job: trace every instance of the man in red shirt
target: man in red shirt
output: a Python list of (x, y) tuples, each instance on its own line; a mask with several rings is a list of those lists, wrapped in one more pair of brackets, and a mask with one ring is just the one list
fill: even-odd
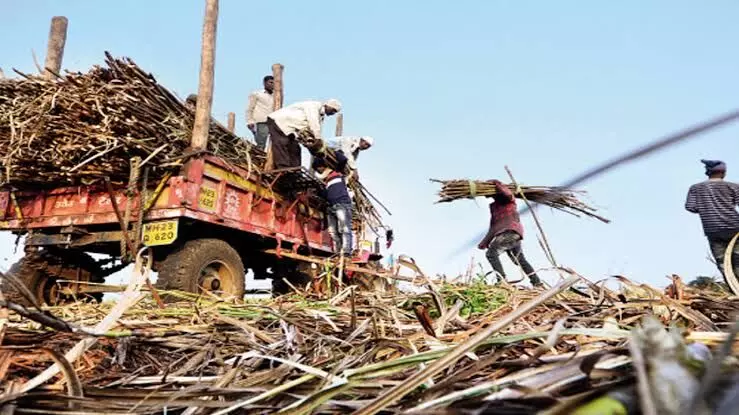
[(490, 204), (491, 219), (489, 231), (477, 247), (482, 250), (487, 250), (486, 256), (497, 275), (498, 282), (506, 277), (499, 256), (502, 252), (506, 253), (515, 264), (519, 265), (528, 277), (533, 286), (541, 286), (541, 281), (530, 264), (525, 257), (522, 251), (521, 242), (523, 238), (523, 229), (517, 209), (514, 195), (509, 188), (497, 180), (493, 180), (497, 193), (491, 197), (495, 200)]

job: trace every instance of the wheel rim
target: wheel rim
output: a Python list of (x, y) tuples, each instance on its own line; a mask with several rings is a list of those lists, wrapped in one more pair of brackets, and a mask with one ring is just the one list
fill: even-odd
[(198, 283), (200, 290), (221, 294), (236, 295), (236, 276), (234, 270), (230, 268), (227, 264), (221, 261), (215, 260), (204, 266), (201, 270)]
[[(85, 297), (85, 293), (80, 293), (76, 295), (72, 295), (64, 293), (64, 289), (72, 284), (59, 282), (59, 280), (68, 280), (73, 281), (77, 280), (77, 269), (51, 267), (45, 271), (37, 271), (39, 275), (35, 293), (37, 300), (50, 306), (54, 306)], [(84, 270), (80, 270), (79, 277), (79, 281), (88, 283), (91, 279), (91, 272)]]

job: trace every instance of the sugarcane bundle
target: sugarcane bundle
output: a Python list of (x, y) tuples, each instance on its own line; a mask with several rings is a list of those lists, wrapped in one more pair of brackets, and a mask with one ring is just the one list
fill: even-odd
[[(533, 186), (517, 186), (513, 183), (504, 185), (518, 198), (525, 199), (531, 202), (548, 206), (552, 208), (578, 216), (582, 214), (606, 223), (611, 221), (596, 214), (596, 209), (578, 199), (577, 194), (584, 194), (584, 192), (561, 187)], [(438, 193), (439, 199), (437, 203), (449, 202), (461, 199), (468, 199), (478, 197), (493, 197), (497, 192), (496, 186), (493, 180), (482, 181), (478, 180), (443, 180), (431, 179), (432, 182), (440, 183), (442, 187)]]
[[(114, 182), (124, 183), (129, 175), (129, 159), (140, 156), (151, 168), (153, 177), (163, 175), (167, 169), (183, 164), (190, 141), (195, 111), (187, 106), (128, 58), (116, 59), (106, 52), (106, 66), (96, 66), (86, 73), (68, 73), (52, 79), (17, 72), (20, 78), (0, 80), (0, 148), (1, 184), (8, 184), (17, 188), (95, 183), (107, 175)], [(261, 168), (265, 156), (262, 151), (232, 133), (224, 126), (212, 119), (207, 150), (233, 164), (253, 169)]]

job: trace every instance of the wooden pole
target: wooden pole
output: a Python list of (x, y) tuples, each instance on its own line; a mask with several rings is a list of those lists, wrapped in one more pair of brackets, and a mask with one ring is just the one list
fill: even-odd
[(335, 137), (339, 137), (343, 135), (343, 115), (344, 114), (340, 113), (336, 115), (336, 122)]
[[(273, 110), (277, 110), (281, 109), (283, 105), (284, 95), (283, 73), (284, 67), (282, 64), (276, 63), (272, 65), (272, 69), (274, 85), (274, 90), (273, 95), (274, 103)], [(273, 156), (270, 145), (267, 149), (267, 152), (265, 164), (265, 171), (273, 170)]]
[(48, 41), (44, 67), (44, 76), (49, 79), (60, 73), (61, 69), (67, 33), (68, 19), (63, 16), (54, 16), (51, 21), (51, 24)]
[(227, 123), (227, 127), (230, 132), (235, 132), (235, 113), (231, 112), (228, 113)]
[(278, 63), (272, 64), (272, 69), (274, 81), (274, 94), (273, 92), (274, 100), (274, 110), (282, 109), (284, 97), (284, 93), (283, 74), (284, 66)]
[(0, 70), (0, 79), (4, 79), (5, 78), (4, 73), (1, 67)]
[(219, 0), (206, 0), (206, 5), (202, 36), (202, 46), (198, 93), (194, 124), (191, 145), (192, 149), (202, 149), (206, 148), (211, 116), (211, 112), (213, 92), (216, 37)]

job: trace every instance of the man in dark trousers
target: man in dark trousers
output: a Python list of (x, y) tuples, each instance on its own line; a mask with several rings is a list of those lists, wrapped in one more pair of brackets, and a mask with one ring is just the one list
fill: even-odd
[(520, 266), (527, 276), (533, 286), (541, 286), (541, 281), (523, 254), (521, 244), (523, 237), (523, 229), (517, 209), (514, 195), (509, 188), (497, 180), (493, 180), (497, 194), (491, 197), (495, 200), (489, 205), (491, 215), (489, 231), (477, 247), (482, 250), (487, 250), (486, 256), (497, 275), (498, 282), (506, 277), (499, 256), (504, 251), (514, 263)]
[(328, 204), (327, 218), (328, 222), (328, 231), (334, 244), (334, 249), (337, 254), (342, 252), (345, 257), (352, 257), (353, 250), (352, 231), (352, 202), (344, 176), (341, 172), (345, 169), (347, 163), (347, 159), (341, 152), (336, 152), (337, 163), (336, 170), (331, 170), (323, 157), (315, 157), (312, 167), (316, 172), (317, 177), (323, 181), (325, 188), (323, 195)]
[(335, 99), (330, 99), (324, 102), (318, 101), (307, 101), (295, 103), (273, 112), (266, 118), (271, 142), (272, 166), (266, 166), (265, 170), (301, 167), (301, 147), (296, 138), (302, 134), (312, 137), (318, 142), (322, 141), (321, 130), (322, 124), (325, 117), (337, 114), (341, 109), (341, 103)]
[[(739, 204), (739, 184), (725, 181), (726, 171), (726, 164), (717, 160), (700, 160), (705, 166), (705, 174), (708, 176), (708, 180), (692, 185), (688, 192), (685, 207), (688, 211), (699, 215), (705, 235), (708, 240), (710, 248), (719, 269), (723, 275), (723, 263), (729, 241), (739, 232), (739, 212), (735, 209)], [(739, 243), (733, 248), (732, 259), (732, 265), (735, 274), (739, 274)]]
[(267, 123), (267, 118), (274, 110), (274, 80), (273, 76), (269, 75), (263, 78), (263, 89), (252, 92), (249, 96), (248, 105), (246, 113), (247, 125), (248, 129), (253, 133), (257, 146), (264, 151), (269, 134), (269, 129)]

